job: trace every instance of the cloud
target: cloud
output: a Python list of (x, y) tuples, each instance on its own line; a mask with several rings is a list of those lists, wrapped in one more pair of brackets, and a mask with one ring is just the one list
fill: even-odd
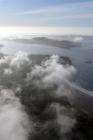
[(23, 140), (27, 140), (29, 133), (31, 130), (29, 125), (30, 123), (29, 118), (25, 112), (24, 113), (23, 107), (20, 103), (18, 98), (16, 97), (15, 96), (14, 92), (12, 90), (6, 89), (1, 89), (0, 94), (0, 139), (5, 140), (14, 140), (18, 139)]
[(10, 75), (14, 72), (9, 68), (5, 68), (7, 69), (4, 69), (4, 75)]
[(26, 73), (30, 71), (31, 63), (31, 61), (26, 53), (22, 52), (19, 52), (13, 56), (5, 56), (0, 59), (0, 74), (1, 78), (0, 80), (0, 84), (2, 84), (6, 86), (9, 86), (9, 84), (12, 88), (13, 86), (15, 87), (23, 83), (24, 79), (26, 75)]
[(69, 94), (69, 89), (67, 89), (67, 87), (68, 83), (72, 83), (71, 82), (72, 75), (76, 73), (76, 69), (71, 65), (67, 64), (61, 64), (62, 61), (60, 57), (56, 55), (50, 56), (49, 58), (45, 59), (39, 64), (34, 64), (29, 55), (23, 52), (18, 52), (17, 54), (10, 56), (3, 56), (0, 60), (0, 127), (0, 139), (5, 140), (17, 140), (15, 139), (22, 140), (26, 140), (30, 138), (35, 139), (39, 138), (40, 139), (49, 138), (53, 139), (55, 136), (55, 139), (59, 139), (59, 137), (65, 140), (68, 139), (68, 135), (73, 135), (72, 128), (73, 130), (77, 123), (76, 115), (76, 111), (71, 106), (62, 102), (63, 99), (64, 101), (64, 96), (65, 96), (67, 100), (71, 94)]
[(73, 40), (75, 42), (79, 42), (83, 41), (84, 38), (82, 37), (74, 37)]
[(57, 104), (53, 105), (55, 106), (57, 115), (57, 121), (61, 126), (61, 132), (64, 136), (65, 138), (65, 134), (70, 132), (75, 125), (77, 121), (76, 120), (74, 115), (75, 114), (71, 112), (73, 112), (72, 109), (67, 109), (67, 108), (63, 106), (63, 107)]
[[(53, 91), (55, 89), (56, 95), (60, 94), (60, 96), (68, 96), (68, 94), (63, 91), (65, 91), (64, 87), (67, 81), (68, 83), (71, 77), (76, 71), (74, 67), (69, 65), (68, 64), (64, 65), (61, 64), (58, 56), (54, 55), (48, 58), (48, 59), (41, 62), (41, 65), (36, 65), (36, 63), (33, 67), (33, 62), (27, 54), (23, 52), (18, 52), (17, 54), (10, 56), (5, 56), (1, 58), (0, 63), (0, 68), (2, 68), (1, 84), (2, 84), (0, 92), (0, 125), (2, 125), (2, 127), (0, 127), (0, 138), (7, 140), (7, 139), (14, 140), (18, 139), (27, 140), (29, 136), (33, 138), (38, 137), (38, 138), (53, 137), (52, 133), (49, 133), (52, 131), (55, 136), (65, 138), (66, 134), (70, 133), (73, 127), (75, 126), (76, 122), (75, 116), (73, 115), (72, 108), (68, 110), (68, 109), (64, 107), (64, 104), (60, 106), (60, 105), (50, 102), (52, 96), (53, 97), (55, 98), (55, 95)], [(5, 89), (5, 87), (9, 87), (7, 83), (11, 82), (9, 83), (11, 83), (10, 89)], [(71, 112), (68, 114), (69, 113), (64, 113), (64, 109), (62, 108), (65, 108), (66, 112)], [(17, 83), (15, 84), (15, 88), (14, 90), (13, 83)], [(24, 85), (20, 82), (24, 81)], [(48, 89), (52, 87), (53, 90)], [(58, 93), (59, 88), (60, 89), (60, 93)], [(55, 86), (56, 84), (57, 88), (56, 90)], [(18, 85), (20, 84), (21, 86)], [(15, 96), (17, 95), (18, 97)]]
[[(23, 78), (24, 72), (27, 66), (31, 64), (31, 62), (29, 59), (29, 58), (26, 53), (19, 52), (13, 56), (2, 56), (0, 59), (0, 127), (0, 139), (5, 140), (14, 140), (18, 139), (23, 140), (27, 140), (29, 135), (30, 132), (31, 134), (31, 129), (29, 117), (28, 116), (24, 110), (24, 108), (20, 102), (19, 98), (17, 98), (13, 89), (15, 88), (16, 93), (17, 92), (19, 91), (19, 87), (20, 79), (22, 82)], [(22, 72), (23, 69), (23, 74)]]
[[(57, 97), (61, 98), (65, 96), (66, 97), (67, 97), (69, 101), (69, 97), (72, 96), (70, 91), (69, 93), (67, 89), (67, 84), (69, 83), (72, 76), (76, 73), (76, 69), (74, 67), (67, 64), (63, 65), (61, 64), (58, 56), (57, 55), (53, 55), (48, 59), (44, 61), (42, 61), (41, 65), (36, 65), (32, 68), (30, 73), (27, 73), (27, 76), (26, 81), (28, 86), (26, 87), (26, 91), (23, 91), (23, 93), (27, 95), (27, 92), (30, 100), (32, 96), (32, 100), (34, 99), (34, 101), (31, 105), (32, 106), (37, 105), (36, 109), (32, 107), (32, 110), (35, 110), (35, 112), (39, 112), (40, 109), (39, 106), (44, 106), (44, 101), (46, 106), (46, 104), (48, 104), (49, 112), (50, 115), (54, 109), (56, 111), (54, 116), (56, 116), (55, 120), (61, 128), (60, 132), (59, 130), (61, 136), (65, 139), (66, 138), (66, 134), (70, 133), (73, 127), (75, 127), (76, 122), (77, 122), (73, 112), (74, 112), (72, 108), (67, 109), (67, 108), (64, 107), (64, 104), (60, 106), (59, 104), (51, 104), (47, 103), (47, 99), (49, 102), (51, 97), (53, 97), (53, 98)], [(46, 122), (45, 125), (40, 127), (41, 130), (41, 128), (44, 129), (40, 132), (42, 132), (43, 130), (48, 131), (50, 130), (47, 127), (47, 126), (49, 122)], [(40, 114), (40, 112), (39, 114), (41, 117), (42, 119), (42, 114), (45, 112), (47, 112), (47, 110), (45, 107), (45, 111)], [(23, 99), (23, 101), (25, 100), (24, 98), (26, 98), (24, 94)], [(39, 100), (35, 100), (36, 96)], [(32, 87), (32, 90), (27, 90)], [(35, 94), (33, 95), (33, 92)], [(52, 123), (55, 124), (55, 122)], [(56, 128), (58, 127), (57, 125)], [(47, 91), (45, 92), (43, 91)], [(41, 97), (41, 101), (40, 99)], [(29, 106), (30, 107), (30, 103)], [(40, 121), (42, 121), (41, 119)], [(51, 121), (53, 121), (52, 119)], [(48, 94), (47, 92), (48, 91)], [(37, 110), (39, 111), (36, 111)], [(31, 111), (30, 112), (31, 114)], [(46, 117), (46, 114), (45, 115)], [(35, 121), (36, 123), (36, 120)], [(51, 125), (52, 127), (52, 124)]]
[(18, 53), (12, 56), (3, 56), (0, 60), (0, 85), (5, 86), (3, 87), (9, 88), (9, 87), (14, 90), (20, 89), (22, 86), (23, 85), (27, 84), (29, 85), (30, 83), (35, 85), (38, 88), (44, 89), (43, 88), (47, 90), (47, 88), (56, 88), (54, 87), (58, 88), (55, 90), (57, 94), (58, 95), (62, 96), (66, 95), (67, 96), (65, 91), (63, 90), (72, 77), (76, 72), (76, 70), (72, 65), (66, 64), (64, 65), (60, 63), (60, 58), (56, 55), (51, 56), (51, 57), (46, 60), (41, 62), (41, 65), (36, 65), (38, 64), (33, 65), (33, 63), (28, 54), (27, 54), (23, 52), (18, 52)]
[(31, 62), (29, 58), (28, 57), (27, 53), (24, 53), (20, 51), (20, 52), (17, 53), (13, 59), (11, 59), (10, 66), (11, 67), (18, 70), (23, 69), (25, 68), (23, 67), (26, 67), (31, 64)]
[[(59, 86), (57, 87), (64, 85), (71, 77), (76, 71), (74, 67), (72, 66), (67, 65), (65, 66), (59, 63), (59, 57), (55, 55), (54, 55), (49, 58), (51, 59), (49, 59), (44, 62), (43, 61), (40, 67), (40, 65), (36, 65), (31, 72), (27, 74), (27, 81), (29, 82), (33, 80), (37, 86), (39, 86), (43, 88), (51, 87), (57, 85), (55, 86)], [(42, 85), (43, 83), (43, 87)]]

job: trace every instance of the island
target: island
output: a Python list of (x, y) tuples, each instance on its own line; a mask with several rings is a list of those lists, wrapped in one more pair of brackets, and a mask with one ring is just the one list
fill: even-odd
[(22, 38), (18, 39), (20, 38), (16, 39), (14, 39), (14, 41), (22, 43), (31, 44), (35, 44), (44, 45), (57, 47), (62, 48), (67, 48), (76, 47), (80, 46), (80, 42), (75, 42), (67, 40), (60, 40), (52, 39), (45, 37), (35, 37), (31, 39), (26, 39)]

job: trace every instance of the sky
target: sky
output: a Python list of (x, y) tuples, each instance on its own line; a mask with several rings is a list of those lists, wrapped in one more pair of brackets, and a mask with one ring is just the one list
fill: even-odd
[(15, 27), (15, 30), (19, 29), (19, 26), (23, 31), (23, 27), (24, 29), (29, 31), (29, 29), (36, 32), (40, 32), (40, 28), (42, 32), (43, 32), (60, 33), (65, 30), (66, 34), (68, 32), (77, 32), (77, 33), (81, 32), (81, 34), (93, 34), (93, 0), (0, 0), (0, 30), (2, 27), (5, 28), (7, 27), (9, 31), (10, 26), (11, 28)]

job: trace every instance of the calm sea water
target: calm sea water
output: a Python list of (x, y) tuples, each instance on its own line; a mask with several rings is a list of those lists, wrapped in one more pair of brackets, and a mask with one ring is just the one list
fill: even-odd
[(31, 54), (55, 54), (63, 56), (68, 56), (71, 60), (73, 64), (77, 70), (77, 73), (74, 78), (75, 82), (76, 82), (83, 87), (89, 90), (93, 90), (93, 42), (92, 40), (86, 41), (86, 40), (82, 42), (82, 47), (79, 46), (74, 48), (67, 49), (59, 48), (51, 46), (41, 45), (36, 44), (36, 45), (29, 44), (25, 44), (12, 41), (3, 41), (4, 47), (1, 48), (1, 52), (8, 54), (13, 54), (19, 51), (23, 51), (28, 53)]

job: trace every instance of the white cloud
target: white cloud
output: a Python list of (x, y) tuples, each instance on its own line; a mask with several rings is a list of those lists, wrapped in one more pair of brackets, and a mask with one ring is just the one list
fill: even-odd
[(5, 56), (0, 59), (0, 78), (1, 76), (0, 81), (1, 86), (3, 84), (4, 86), (8, 86), (10, 83), (12, 89), (13, 85), (15, 87), (24, 82), (24, 79), (26, 75), (26, 73), (30, 71), (31, 64), (31, 60), (29, 58), (28, 54), (23, 52), (18, 52), (18, 53), (12, 56)]
[(57, 91), (55, 90), (58, 94), (59, 95), (63, 96), (64, 94), (64, 90), (63, 90), (66, 84), (67, 83), (68, 83), (73, 74), (76, 73), (76, 69), (72, 66), (66, 65), (65, 66), (59, 63), (59, 57), (55, 55), (54, 55), (50, 57), (51, 58), (43, 62), (42, 63), (40, 67), (40, 65), (36, 65), (32, 70), (31, 72), (27, 74), (27, 79), (25, 80), (29, 83), (33, 82), (35, 85), (36, 86), (42, 89), (43, 88), (48, 88), (57, 86), (58, 87)]
[(31, 60), (28, 58), (28, 54), (20, 51), (21, 52), (19, 52), (15, 55), (16, 56), (12, 58), (10, 64), (10, 65), (13, 69), (14, 66), (14, 69), (21, 70), (19, 69), (23, 69), (23, 67), (26, 67), (31, 64)]
[(5, 69), (4, 70), (4, 75), (11, 75), (13, 73), (12, 69), (8, 68), (7, 68)]
[(83, 41), (83, 37), (74, 37), (72, 40), (75, 42), (79, 42)]
[[(53, 98), (54, 97), (58, 97), (58, 93), (61, 97), (64, 96), (68, 97), (68, 93), (65, 87), (66, 83), (70, 82), (70, 79), (76, 71), (76, 69), (72, 66), (67, 64), (65, 65), (60, 64), (59, 56), (55, 55), (51, 56), (50, 58), (44, 61), (42, 61), (41, 65), (36, 65), (32, 68), (32, 62), (27, 54), (22, 52), (20, 52), (16, 54), (11, 56), (6, 56), (0, 59), (0, 86), (0, 99), (0, 139), (3, 140), (27, 140), (30, 135), (31, 138), (31, 132), (34, 136), (34, 134), (38, 135), (37, 133), (37, 129), (34, 128), (40, 128), (40, 134), (42, 133), (42, 129), (47, 135), (48, 130), (50, 131), (49, 126), (48, 128), (50, 121), (53, 126), (52, 128), (55, 126), (59, 126), (60, 124), (62, 138), (66, 139), (66, 134), (68, 134), (76, 124), (76, 121), (72, 108), (67, 108), (61, 105), (51, 103), (51, 104), (46, 105), (47, 99), (45, 99), (45, 104), (44, 111), (41, 112), (41, 119), (42, 117), (42, 113), (46, 120), (47, 117), (44, 116), (45, 115), (49, 113), (49, 116), (48, 121), (44, 121), (44, 124), (40, 118), (40, 116), (38, 117), (37, 113), (40, 109), (39, 103), (42, 107), (42, 104), (44, 104), (44, 100), (43, 99), (47, 97), (46, 96), (42, 96), (42, 91), (43, 87), (46, 91), (48, 87), (48, 90), (51, 95), (53, 92)], [(35, 109), (35, 114), (33, 113), (31, 114), (31, 109), (30, 112), (30, 116), (29, 118), (25, 111), (24, 106), (19, 102), (21, 101), (25, 101), (23, 102), (22, 102), (25, 106), (26, 111), (30, 109), (31, 104), (32, 112), (34, 112)], [(17, 92), (21, 95), (22, 94), (21, 98), (20, 99), (16, 97), (16, 95), (14, 91), (16, 91)], [(52, 122), (51, 113), (52, 110), (53, 112), (52, 116), (54, 116), (53, 120), (53, 124)], [(21, 85), (25, 87), (21, 90), (21, 86), (18, 85), (21, 84)], [(11, 85), (10, 89), (8, 89), (9, 85), (7, 85), (7, 83)], [(13, 85), (14, 82), (15, 84), (15, 90), (14, 90)], [(30, 84), (34, 84), (32, 88)], [(47, 93), (43, 91), (43, 95)], [(33, 114), (37, 119), (33, 118)], [(33, 120), (35, 119), (35, 122), (32, 122), (32, 118)], [(39, 118), (42, 123), (39, 123)], [(52, 96), (48, 96), (49, 97), (47, 98), (51, 98)], [(22, 81), (25, 81), (23, 85)], [(49, 90), (52, 87), (53, 90)], [(31, 97), (31, 94), (33, 98), (28, 98)], [(57, 96), (54, 95), (55, 92)], [(29, 91), (31, 92), (27, 92), (27, 90)], [(38, 111), (38, 107), (39, 105), (39, 109)], [(48, 134), (51, 135), (49, 132)], [(26, 89), (25, 91), (23, 90)], [(34, 91), (35, 88), (35, 93)], [(29, 104), (29, 109), (28, 107)], [(55, 115), (54, 113), (55, 110)], [(39, 91), (39, 95), (38, 94)], [(39, 96), (39, 100), (38, 99)]]
[(62, 106), (58, 104), (52, 104), (52, 106), (51, 104), (52, 108), (54, 108), (56, 112), (56, 120), (57, 122), (60, 126), (60, 130), (61, 134), (60, 134), (62, 137), (62, 139), (66, 140), (70, 139), (67, 137), (70, 135), (68, 135), (71, 131), (72, 133), (72, 130), (75, 126), (77, 122), (76, 117), (75, 119), (74, 109), (72, 108), (67, 108), (64, 106)]
[(13, 91), (12, 91), (8, 89), (2, 89), (0, 92), (0, 139), (3, 140), (16, 140), (18, 139), (23, 140), (27, 140), (30, 129), (30, 125), (29, 127), (30, 122), (27, 115), (23, 110), (23, 108), (19, 101), (20, 100), (16, 98)]

